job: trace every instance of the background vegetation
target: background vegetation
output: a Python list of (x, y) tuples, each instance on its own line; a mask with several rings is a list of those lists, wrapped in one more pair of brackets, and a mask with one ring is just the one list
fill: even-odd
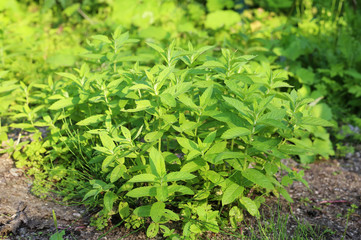
[(271, 0), (250, 1), (214, 0), (201, 1), (183, 0), (176, 1), (70, 0), (8, 1), (0, 1), (0, 115), (1, 119), (0, 140), (8, 146), (1, 152), (8, 152), (16, 161), (17, 167), (25, 169), (35, 180), (34, 193), (44, 197), (52, 190), (64, 196), (64, 201), (77, 201), (100, 210), (92, 222), (100, 229), (106, 227), (111, 216), (120, 216), (127, 228), (137, 228), (146, 223), (148, 237), (155, 237), (160, 231), (165, 237), (177, 238), (168, 222), (182, 221), (183, 238), (195, 238), (204, 231), (218, 232), (226, 226), (236, 227), (243, 219), (243, 210), (253, 216), (259, 216), (258, 209), (268, 194), (280, 195), (292, 202), (284, 188), (294, 181), (302, 181), (303, 172), (290, 169), (282, 163), (282, 159), (291, 157), (306, 165), (320, 158), (328, 158), (336, 153), (345, 154), (360, 138), (361, 54), (360, 10), (355, 1), (335, 0), (324, 1), (298, 0), (281, 1)]

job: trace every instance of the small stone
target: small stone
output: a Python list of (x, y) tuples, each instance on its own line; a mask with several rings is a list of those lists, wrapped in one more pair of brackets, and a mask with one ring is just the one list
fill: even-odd
[(77, 218), (80, 218), (81, 216), (81, 214), (76, 212), (77, 213), (73, 213), (73, 216)]
[(22, 173), (23, 173), (21, 169), (13, 168), (12, 167), (9, 171), (11, 175), (15, 176), (13, 177), (18, 177), (22, 175)]

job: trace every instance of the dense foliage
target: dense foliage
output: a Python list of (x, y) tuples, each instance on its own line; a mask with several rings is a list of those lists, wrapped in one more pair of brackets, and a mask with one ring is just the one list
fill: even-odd
[[(334, 128), (331, 138), (341, 140), (347, 137), (358, 139), (356, 133), (360, 124), (359, 103), (361, 48), (359, 38), (361, 34), (356, 27), (360, 22), (359, 11), (352, 1), (328, 1), (331, 8), (322, 1), (221, 1), (217, 0), (199, 1), (118, 1), (106, 0), (70, 1), (0, 1), (0, 52), (2, 67), (0, 74), (1, 125), (0, 140), (8, 147), (1, 152), (9, 152), (19, 166), (35, 177), (34, 192), (45, 197), (50, 188), (65, 196), (64, 201), (82, 199), (82, 204), (103, 209), (95, 216), (93, 223), (100, 229), (106, 227), (111, 216), (119, 215), (128, 227), (138, 228), (150, 219), (151, 223), (147, 225), (147, 235), (154, 238), (160, 230), (165, 237), (174, 238), (178, 237), (167, 223), (181, 220), (184, 238), (195, 238), (204, 231), (218, 232), (229, 223), (234, 229), (243, 219), (243, 210), (254, 216), (259, 216), (258, 209), (268, 194), (280, 195), (292, 202), (284, 187), (296, 180), (306, 183), (302, 178), (303, 172), (290, 169), (282, 163), (282, 159), (292, 157), (304, 164), (311, 163), (318, 157), (327, 158), (335, 153), (326, 128), (338, 124), (342, 129)], [(15, 129), (21, 130), (17, 138), (13, 139)]]

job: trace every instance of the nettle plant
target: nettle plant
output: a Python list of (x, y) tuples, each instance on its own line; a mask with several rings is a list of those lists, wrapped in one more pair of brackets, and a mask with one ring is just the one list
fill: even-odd
[[(127, 34), (116, 31), (110, 39), (106, 36), (98, 35), (89, 42), (92, 53), (87, 54), (98, 66), (91, 71), (86, 62), (74, 73), (59, 73), (62, 77), (53, 96), (48, 98), (53, 102), (49, 108), (51, 115), (46, 118), (53, 123), (52, 128), (66, 129), (70, 136), (78, 136), (81, 147), (71, 149), (85, 167), (81, 169), (93, 176), (84, 192), (83, 201), (87, 204), (97, 204), (104, 207), (100, 214), (106, 218), (118, 213), (128, 227), (138, 228), (147, 218), (150, 222), (147, 231), (147, 237), (154, 237), (161, 231), (165, 237), (174, 234), (168, 222), (183, 221), (183, 236), (189, 240), (206, 231), (219, 232), (226, 218), (234, 229), (243, 218), (243, 210), (253, 216), (259, 216), (259, 208), (268, 193), (280, 194), (289, 201), (292, 201), (284, 187), (296, 180), (302, 181), (303, 171), (295, 171), (282, 164), (281, 159), (300, 154), (313, 154), (313, 150), (300, 140), (307, 126), (330, 126), (330, 122), (310, 116), (308, 103), (313, 99), (301, 99), (295, 90), (283, 92), (278, 89), (292, 87), (286, 83), (287, 72), (280, 70), (271, 70), (269, 66), (252, 61), (254, 56), (239, 56), (227, 49), (222, 49), (219, 57), (201, 56), (212, 49), (209, 45), (196, 50), (190, 43), (187, 50), (176, 47), (174, 41), (166, 50), (153, 43), (146, 43), (159, 54), (161, 61), (151, 67), (139, 64), (129, 64), (128, 60), (137, 58), (124, 55), (121, 48), (133, 41)], [(288, 174), (275, 175), (282, 170)], [(59, 137), (58, 142), (68, 140)]]

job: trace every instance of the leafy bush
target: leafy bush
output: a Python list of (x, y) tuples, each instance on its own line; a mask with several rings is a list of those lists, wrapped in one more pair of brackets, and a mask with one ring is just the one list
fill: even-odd
[[(49, 156), (56, 156), (60, 148), (73, 154), (72, 158), (57, 159), (57, 165), (82, 171), (91, 180), (81, 192), (85, 204), (103, 206), (102, 216), (118, 214), (132, 226), (149, 217), (152, 221), (147, 230), (148, 237), (154, 237), (160, 230), (168, 232), (166, 224), (171, 221), (183, 221), (183, 236), (192, 238), (205, 231), (219, 232), (220, 218), (229, 218), (234, 228), (242, 218), (243, 209), (253, 216), (259, 216), (258, 208), (264, 200), (262, 195), (270, 193), (283, 195), (287, 200), (292, 201), (284, 187), (296, 180), (306, 183), (302, 178), (303, 171), (296, 172), (281, 163), (281, 159), (296, 155), (314, 155), (318, 149), (303, 143), (300, 139), (308, 134), (309, 126), (332, 126), (328, 121), (310, 116), (310, 105), (313, 99), (301, 98), (294, 89), (290, 93), (278, 91), (291, 86), (286, 82), (287, 72), (280, 70), (273, 70), (252, 60), (255, 56), (247, 55), (240, 56), (227, 49), (222, 49), (220, 57), (200, 56), (213, 48), (209, 45), (196, 50), (190, 43), (187, 50), (176, 47), (175, 40), (166, 50), (150, 42), (146, 43), (159, 54), (161, 62), (150, 67), (137, 62), (133, 64), (126, 62), (134, 58), (123, 56), (121, 49), (124, 45), (136, 41), (117, 30), (110, 39), (103, 35), (94, 36), (90, 46), (97, 52), (85, 54), (99, 65), (93, 71), (85, 63), (74, 73), (58, 73), (63, 78), (55, 85), (43, 86), (43, 91), (52, 87), (52, 94), (48, 94), (49, 110), (37, 124), (49, 126), (50, 134), (44, 144), (55, 148), (50, 149)], [(289, 173), (279, 178), (275, 176), (280, 170)], [(62, 177), (66, 180), (67, 170)]]
[[(317, 1), (283, 1), (254, 1), (256, 6), (261, 5), (280, 12), (290, 11), (288, 16), (237, 4), (233, 1), (149, 1), (140, 7), (138, 1), (44, 1), (45, 5), (40, 6), (31, 1), (21, 3), (14, 1), (0, 2), (0, 58), (3, 67), (0, 73), (0, 114), (1, 118), (0, 141), (7, 141), (9, 148), (2, 151), (11, 153), (18, 166), (35, 176), (35, 193), (44, 195), (52, 186), (59, 189), (65, 200), (80, 198), (87, 206), (101, 207), (93, 224), (99, 228), (107, 227), (110, 216), (119, 214), (127, 227), (138, 228), (150, 220), (147, 233), (150, 238), (161, 231), (165, 237), (175, 235), (170, 222), (182, 221), (184, 238), (193, 238), (205, 231), (217, 232), (228, 221), (234, 229), (243, 218), (243, 211), (258, 217), (258, 209), (268, 194), (282, 195), (292, 202), (284, 187), (296, 180), (302, 181), (303, 171), (297, 172), (282, 164), (281, 159), (292, 157), (305, 164), (312, 162), (319, 156), (326, 158), (334, 153), (329, 134), (324, 127), (333, 125), (329, 121), (347, 114), (346, 121), (360, 122), (358, 85), (360, 60), (357, 54), (360, 48), (356, 40), (361, 35), (356, 27), (360, 18), (345, 1), (338, 1), (342, 8), (328, 8)], [(22, 129), (21, 134), (34, 133), (27, 141), (8, 139), (7, 133), (15, 128)], [(338, 139), (346, 139), (357, 127), (343, 124), (342, 131), (332, 134)], [(117, 24), (122, 24), (109, 39), (107, 35)], [(104, 33), (85, 40), (91, 33)], [(140, 41), (130, 39), (129, 35), (138, 37)]]

